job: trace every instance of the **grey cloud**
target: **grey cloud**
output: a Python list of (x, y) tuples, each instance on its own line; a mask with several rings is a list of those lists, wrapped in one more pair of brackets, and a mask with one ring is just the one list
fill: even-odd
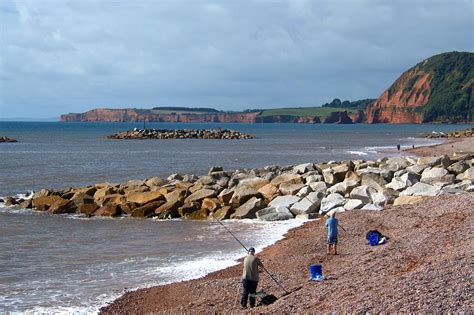
[(27, 113), (39, 117), (48, 117), (71, 111), (84, 111), (98, 106), (119, 107), (145, 107), (165, 105), (188, 106), (211, 106), (221, 109), (238, 109), (285, 106), (315, 106), (335, 98), (354, 99), (376, 97), (403, 71), (421, 60), (434, 54), (452, 50), (473, 51), (473, 9), (471, 1), (310, 1), (300, 0), (278, 1), (110, 1), (18, 1), (4, 0), (1, 4), (1, 80), (0, 117), (23, 116)]

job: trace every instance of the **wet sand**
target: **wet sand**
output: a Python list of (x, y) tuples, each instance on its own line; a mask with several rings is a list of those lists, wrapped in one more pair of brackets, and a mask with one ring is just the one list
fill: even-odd
[[(473, 218), (474, 192), (460, 195), (446, 195), (429, 198), (421, 204), (388, 207), (383, 211), (350, 211), (339, 215), (340, 223), (347, 231), (340, 231), (338, 250), (340, 254), (327, 256), (325, 252), (324, 220), (314, 220), (290, 231), (284, 239), (257, 254), (268, 269), (290, 294), (283, 296), (283, 291), (266, 275), (262, 273), (258, 289), (275, 295), (280, 298), (270, 306), (258, 306), (253, 309), (241, 310), (239, 304), (241, 265), (215, 272), (199, 279), (130, 292), (101, 310), (104, 314), (184, 313), (245, 313), (368, 312), (428, 312), (432, 313), (459, 312), (471, 313), (474, 309), (472, 294), (473, 275), (472, 271), (474, 246), (471, 226)], [(365, 236), (370, 229), (376, 229), (391, 238), (387, 244), (375, 247), (367, 246)], [(309, 266), (315, 263), (323, 264), (324, 282), (309, 282)]]

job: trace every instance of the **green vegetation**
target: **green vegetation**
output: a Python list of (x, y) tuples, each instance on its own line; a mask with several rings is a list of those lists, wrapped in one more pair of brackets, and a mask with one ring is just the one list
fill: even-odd
[(374, 99), (364, 99), (350, 102), (352, 101), (345, 100), (347, 101), (341, 101), (340, 99), (336, 98), (330, 103), (327, 103), (321, 106), (323, 107), (344, 108), (361, 109), (365, 109), (368, 105), (374, 101), (376, 100)]
[(263, 117), (270, 116), (277, 116), (281, 115), (301, 117), (306, 116), (317, 116), (323, 119), (328, 116), (333, 112), (347, 111), (349, 115), (355, 113), (356, 109), (341, 108), (329, 107), (301, 107), (299, 108), (288, 108), (270, 109), (262, 111), (263, 112), (259, 115)]
[(424, 107), (424, 122), (439, 121), (473, 121), (474, 117), (474, 102), (471, 96), (474, 83), (474, 53), (466, 52), (451, 52), (434, 56), (422, 62), (415, 66), (420, 70), (427, 72), (431, 72), (433, 76), (430, 86), (431, 91), (428, 102)]
[(215, 109), (211, 108), (200, 108), (180, 107), (154, 107), (153, 109), (152, 107), (152, 112), (156, 114), (173, 114), (171, 113), (180, 114), (214, 114), (219, 113), (219, 111)]

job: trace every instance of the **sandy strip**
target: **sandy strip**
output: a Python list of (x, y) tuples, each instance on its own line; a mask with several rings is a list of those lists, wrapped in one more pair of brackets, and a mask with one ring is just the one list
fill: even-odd
[(469, 137), (467, 138), (457, 138), (449, 139), (444, 142), (440, 144), (429, 146), (425, 146), (411, 149), (404, 150), (418, 156), (427, 156), (444, 155), (453, 156), (454, 152), (474, 152), (474, 137)]
[[(282, 290), (276, 286), (268, 276), (262, 274), (259, 289), (280, 297), (273, 305), (259, 306), (250, 310), (240, 310), (239, 303), (241, 265), (214, 272), (200, 279), (129, 292), (101, 311), (105, 314), (185, 313), (201, 314), (254, 313), (365, 312), (419, 312), (438, 313), (457, 312), (472, 313), (474, 309), (472, 294), (473, 273), (472, 268), (474, 262), (472, 254), (474, 247), (471, 228), (474, 210), (474, 192), (460, 195), (446, 195), (429, 198), (417, 205), (392, 206), (382, 211), (351, 211), (339, 215), (340, 224), (348, 231), (340, 231), (339, 256), (325, 255), (324, 230), (324, 220), (314, 220), (290, 231), (285, 238), (258, 254), (268, 268), (290, 294), (282, 297)], [(366, 231), (375, 228), (391, 238), (387, 244), (375, 247), (368, 246), (365, 239)], [(309, 264), (322, 263), (326, 279), (323, 283), (309, 281)]]

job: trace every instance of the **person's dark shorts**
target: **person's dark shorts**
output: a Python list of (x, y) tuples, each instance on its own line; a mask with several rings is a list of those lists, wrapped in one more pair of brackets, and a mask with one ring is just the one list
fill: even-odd
[(327, 244), (330, 245), (337, 245), (338, 240), (337, 235), (329, 235), (327, 240)]

